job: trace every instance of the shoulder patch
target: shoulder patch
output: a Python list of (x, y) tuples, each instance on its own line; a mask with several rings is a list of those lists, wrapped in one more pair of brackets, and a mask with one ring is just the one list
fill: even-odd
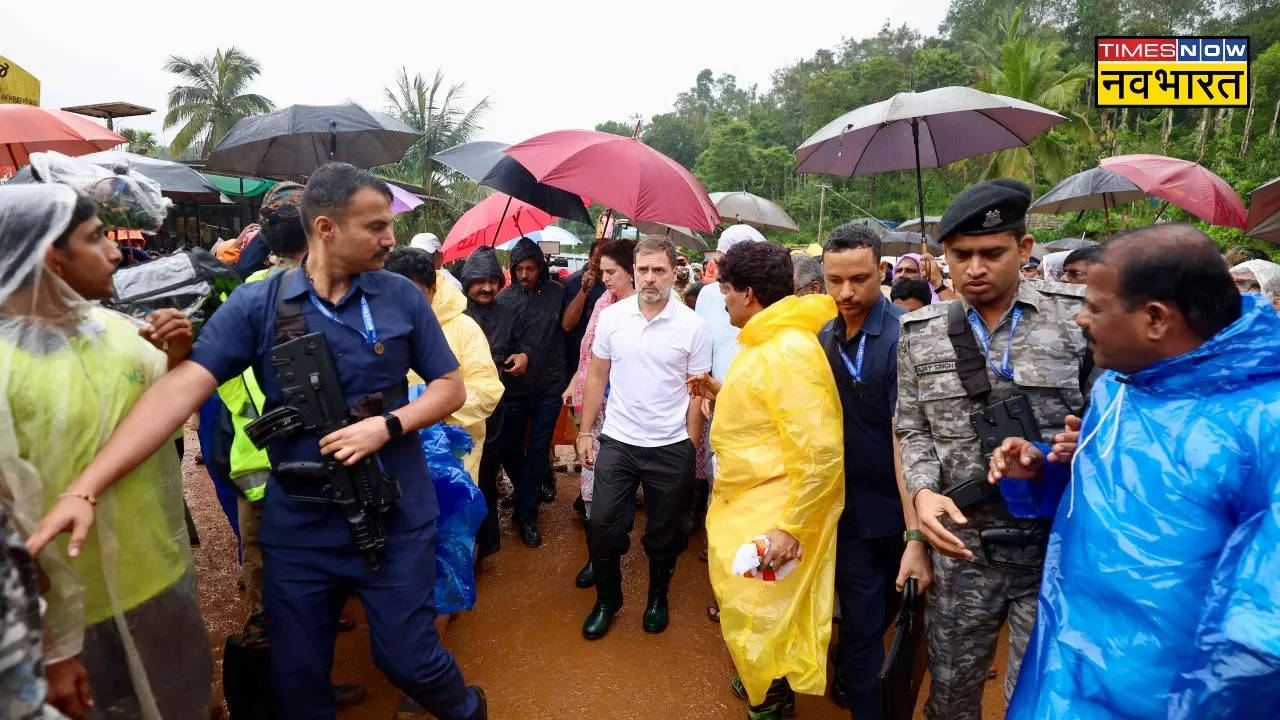
[(928, 320), (937, 317), (944, 317), (947, 313), (947, 309), (952, 302), (959, 302), (954, 300), (933, 303), (901, 316), (900, 320), (903, 325), (916, 322)]

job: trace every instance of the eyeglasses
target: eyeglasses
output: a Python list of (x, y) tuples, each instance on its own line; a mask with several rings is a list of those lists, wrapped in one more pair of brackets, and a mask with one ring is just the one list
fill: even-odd
[(1085, 280), (1087, 277), (1087, 270), (1072, 269), (1064, 272), (1064, 277), (1073, 280)]
[(1239, 292), (1245, 293), (1252, 292), (1261, 292), (1260, 284), (1256, 280), (1235, 279), (1235, 284)]

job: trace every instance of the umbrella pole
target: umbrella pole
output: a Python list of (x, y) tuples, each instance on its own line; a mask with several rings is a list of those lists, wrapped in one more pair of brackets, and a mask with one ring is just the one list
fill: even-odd
[(496, 246), (496, 242), (504, 220), (513, 198), (509, 196), (503, 212), (499, 220), (491, 246)]
[(919, 151), (919, 132), (918, 128), (919, 122), (918, 118), (913, 118), (911, 123), (915, 158), (916, 179), (918, 198), (918, 205), (920, 216), (921, 250), (922, 255), (927, 254), (927, 242), (922, 184), (922, 175)]
[(1169, 204), (1169, 203), (1166, 199), (1161, 205), (1157, 213), (1152, 222), (1153, 224), (1158, 221)]
[(820, 186), (820, 207), (818, 225), (818, 242), (822, 242), (823, 238), (822, 234), (824, 214), (826, 184)]
[(602, 241), (606, 239), (604, 235), (612, 218), (612, 210), (610, 207), (606, 212), (604, 222), (601, 224), (600, 237), (597, 239)]
[(1107, 199), (1107, 194), (1103, 194), (1104, 211), (1104, 215), (1106, 219), (1107, 236), (1110, 237), (1112, 233), (1111, 225), (1109, 217), (1109, 209)]

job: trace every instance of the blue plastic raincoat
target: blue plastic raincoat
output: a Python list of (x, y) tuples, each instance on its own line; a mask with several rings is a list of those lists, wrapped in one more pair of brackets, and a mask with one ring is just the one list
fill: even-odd
[(1055, 516), (1045, 564), (1036, 625), (1007, 718), (1011, 720), (1056, 720), (1280, 718), (1280, 317), (1256, 295), (1245, 295), (1243, 317), (1193, 352), (1158, 363), (1125, 378), (1109, 371), (1095, 385), (1068, 484)]

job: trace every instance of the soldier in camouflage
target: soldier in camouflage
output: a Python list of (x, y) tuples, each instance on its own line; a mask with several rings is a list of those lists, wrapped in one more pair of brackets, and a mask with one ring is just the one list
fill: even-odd
[(1087, 396), (1087, 345), (1073, 319), (1083, 303), (1080, 287), (1022, 279), (1019, 268), (1029, 258), (1034, 238), (1025, 233), (1025, 214), (1031, 199), (1030, 188), (1017, 181), (1001, 179), (974, 185), (957, 196), (942, 219), (940, 231), (953, 281), (963, 300), (931, 304), (904, 317), (900, 339), (896, 430), (901, 446), (903, 472), (924, 533), (933, 548), (935, 583), (929, 590), (926, 620), (931, 689), (926, 709), (927, 720), (975, 720), (981, 718), (981, 698), (1003, 622), (1010, 621), (1010, 649), (1004, 689), (1008, 701), (1034, 621), (1044, 548), (1043, 544), (1001, 549), (999, 566), (982, 549), (978, 533), (987, 528), (1043, 529), (1036, 520), (1015, 519), (999, 498), (961, 509), (943, 493), (969, 480), (986, 477), (987, 462), (970, 414), (983, 403), (968, 394), (957, 371), (957, 356), (949, 332), (949, 306), (960, 301), (979, 351), (986, 351), (985, 372), (991, 388), (985, 402), (993, 403), (1021, 393), (1028, 398), (1041, 439), (1053, 443), (1069, 415), (1080, 415)]

